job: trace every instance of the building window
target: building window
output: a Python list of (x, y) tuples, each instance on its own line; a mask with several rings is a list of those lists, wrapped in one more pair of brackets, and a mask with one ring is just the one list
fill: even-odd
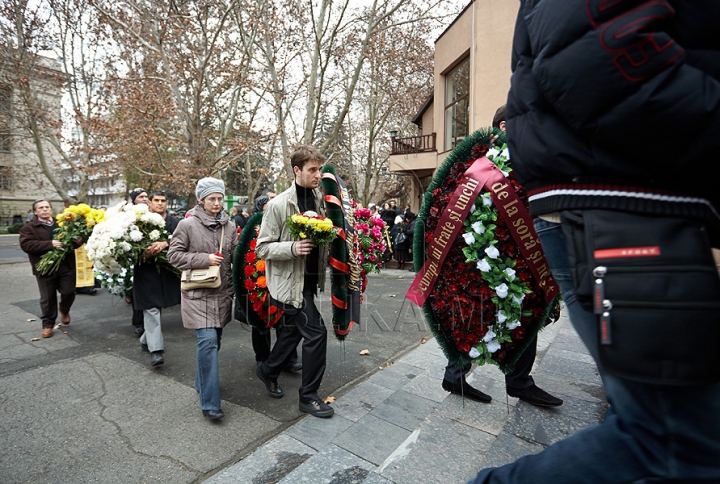
[(0, 152), (9, 153), (11, 148), (10, 122), (12, 99), (12, 91), (10, 87), (6, 85), (0, 85)]
[(12, 171), (11, 167), (0, 166), (0, 190), (12, 190)]
[(449, 150), (453, 148), (469, 134), (469, 102), (470, 68), (469, 56), (449, 72), (445, 77), (445, 149)]

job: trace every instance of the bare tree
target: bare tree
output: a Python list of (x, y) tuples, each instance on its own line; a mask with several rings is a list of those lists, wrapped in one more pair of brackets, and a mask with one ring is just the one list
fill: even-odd
[[(373, 0), (369, 5), (363, 6), (350, 1), (321, 0), (317, 3), (298, 0), (279, 0), (273, 3), (272, 14), (267, 16), (260, 41), (261, 62), (272, 82), (272, 105), (274, 109), (281, 149), (287, 173), (291, 173), (288, 159), (292, 143), (316, 144), (323, 152), (327, 152), (340, 132), (350, 110), (367, 59), (373, 55), (377, 37), (384, 35), (391, 36), (401, 27), (419, 22), (435, 20), (446, 15), (438, 11), (440, 1), (425, 2), (420, 0)], [(318, 124), (327, 108), (337, 112), (332, 126), (323, 130), (323, 137), (319, 137)], [(273, 29), (279, 25), (283, 29), (282, 37)]]
[(136, 173), (157, 185), (170, 186), (177, 191), (189, 192), (197, 179), (210, 175), (219, 176), (230, 167), (238, 167), (251, 142), (259, 141), (251, 129), (258, 103), (253, 98), (251, 79), (253, 71), (251, 58), (257, 32), (250, 20), (262, 12), (263, 3), (246, 0), (160, 3), (148, 0), (125, 0), (120, 2), (100, 2), (96, 4), (118, 45), (118, 58), (109, 68), (114, 72), (109, 87), (117, 99), (117, 115), (109, 122), (109, 138), (114, 140), (116, 154)]
[[(103, 94), (100, 76), (100, 57), (98, 32), (94, 30), (95, 20), (85, 0), (52, 0), (29, 4), (28, 0), (11, 0), (0, 10), (2, 38), (8, 40), (2, 44), (1, 82), (12, 87), (15, 94), (11, 113), (6, 113), (12, 120), (13, 136), (21, 140), (28, 140), (29, 144), (20, 141), (16, 146), (27, 146), (37, 160), (41, 172), (64, 201), (71, 203), (87, 200), (90, 176), (97, 172), (98, 166), (92, 146), (93, 120), (103, 108)], [(69, 170), (75, 182), (71, 190), (62, 175)], [(71, 108), (64, 111), (61, 103), (63, 94), (67, 94)]]
[[(452, 2), (412, 0), (374, 0), (359, 5), (349, 0), (206, 0), (202, 2), (135, 0), (40, 0), (44, 9), (32, 11), (33, 19), (28, 19), (28, 0), (12, 0), (3, 7), (3, 28), (17, 39), (11, 53), (26, 64), (35, 58), (29, 52), (52, 45), (61, 63), (53, 82), (69, 86), (73, 137), (60, 137), (60, 120), (41, 110), (38, 85), (20, 76), (11, 83), (20, 87), (26, 106), (25, 133), (34, 140), (40, 161), (47, 147), (53, 147), (77, 176), (79, 197), (86, 196), (89, 178), (98, 170), (111, 167), (124, 173), (128, 182), (149, 188), (162, 187), (178, 194), (191, 194), (195, 180), (206, 175), (224, 176), (253, 198), (265, 183), (285, 183), (290, 176), (289, 156), (293, 143), (314, 143), (334, 161), (346, 163), (356, 191), (372, 198), (389, 154), (383, 134), (390, 119), (409, 119), (406, 99), (417, 100), (425, 95), (427, 56), (408, 54), (410, 47), (431, 52), (424, 34), (449, 14), (441, 6)], [(64, 199), (74, 201), (48, 164), (48, 177)]]

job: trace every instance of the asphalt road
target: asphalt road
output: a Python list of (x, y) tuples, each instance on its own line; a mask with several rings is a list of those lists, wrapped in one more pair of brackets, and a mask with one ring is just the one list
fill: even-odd
[[(53, 338), (33, 340), (40, 337), (38, 290), (26, 258), (17, 258), (17, 236), (0, 236), (0, 402), (0, 432), (7, 438), (0, 440), (1, 482), (144, 482), (148, 475), (155, 476), (146, 482), (199, 482), (242, 457), (305, 415), (298, 411), (296, 398), (301, 374), (283, 374), (279, 381), (286, 394), (282, 399), (270, 399), (256, 375), (249, 328), (234, 320), (224, 331), (220, 356), (221, 397), (227, 416), (220, 424), (213, 426), (202, 418), (193, 385), (195, 374), (195, 334), (182, 327), (179, 306), (162, 311), (166, 364), (151, 369), (149, 353), (142, 352), (131, 323), (131, 309), (123, 300), (100, 289), (95, 296), (79, 294), (71, 312), (72, 324), (55, 331)], [(403, 298), (415, 274), (389, 268), (379, 275), (371, 274), (360, 321), (344, 341), (339, 341), (330, 330), (331, 310), (328, 288), (318, 299), (318, 305), (329, 329), (327, 370), (319, 393), (323, 397), (341, 395), (431, 336), (418, 308)], [(113, 420), (113, 426), (123, 438), (122, 453), (108, 452), (108, 437), (97, 430), (112, 413), (124, 416)], [(48, 452), (69, 446), (79, 442), (91, 456)], [(88, 407), (85, 415), (56, 410), (74, 408), (75, 402), (102, 402)], [(213, 445), (195, 445), (199, 436), (223, 443), (222, 450)], [(138, 457), (138, 447), (158, 446)], [(92, 366), (90, 374), (77, 369)], [(179, 407), (170, 414), (167, 405)], [(59, 384), (62, 391), (48, 391)], [(96, 470), (88, 474), (87, 465)], [(100, 391), (105, 397), (93, 396)]]
[[(372, 277), (364, 307), (363, 324), (353, 329), (346, 341), (338, 341), (329, 330), (327, 368), (321, 389), (325, 396), (385, 364), (402, 351), (419, 343), (421, 338), (430, 336), (417, 309), (408, 302), (404, 305), (402, 319), (395, 302), (402, 299), (411, 279), (407, 277), (400, 279), (396, 277)], [(67, 358), (78, 358), (99, 352), (110, 353), (149, 367), (150, 355), (141, 351), (138, 337), (134, 337), (131, 323), (131, 308), (121, 299), (100, 289), (95, 296), (79, 294), (71, 312), (73, 323), (67, 328), (78, 346), (26, 360), (3, 364), (0, 375), (48, 364)], [(225, 328), (220, 354), (221, 394), (223, 399), (252, 409), (284, 422), (293, 420), (299, 417), (296, 406), (288, 406), (288, 399), (268, 399), (263, 385), (255, 376), (255, 361), (249, 326), (234, 321)], [(180, 313), (180, 306), (163, 310), (162, 324), (165, 347), (165, 364), (153, 370), (159, 374), (191, 387), (195, 374), (195, 349), (196, 339), (193, 331), (183, 328)], [(280, 380), (285, 394), (295, 398), (300, 381), (300, 373), (286, 373)], [(39, 310), (37, 298), (11, 302), (17, 307), (36, 316), (39, 337)], [(331, 320), (331, 308), (326, 296), (319, 297), (321, 310), (328, 327)], [(360, 356), (360, 351), (368, 349), (370, 355)], [(31, 288), (26, 295), (31, 296), (35, 288)], [(57, 329), (54, 337), (63, 337)]]

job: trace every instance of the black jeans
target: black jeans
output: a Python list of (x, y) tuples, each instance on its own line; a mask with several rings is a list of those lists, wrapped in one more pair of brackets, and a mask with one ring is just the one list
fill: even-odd
[[(269, 330), (263, 334), (253, 326), (251, 335), (251, 339), (256, 361), (258, 362), (262, 362), (267, 360), (270, 354), (272, 345), (271, 344), (271, 331)], [(288, 362), (286, 366), (291, 365), (298, 361), (299, 355), (298, 357), (297, 347), (294, 352), (290, 353)], [(277, 338), (282, 330), (282, 327), (278, 328), (276, 327), (275, 329)]]
[(133, 326), (138, 327), (144, 327), (144, 319), (143, 310), (137, 310), (133, 309), (132, 324)]
[[(529, 387), (534, 384), (534, 380), (530, 374), (535, 360), (537, 349), (537, 337), (532, 341), (527, 348), (518, 359), (516, 363), (513, 371), (505, 375), (506, 386), (511, 388), (520, 389)], [(460, 385), (464, 379), (465, 375), (471, 370), (471, 363), (461, 367), (447, 363), (444, 379), (453, 384)]]
[(306, 403), (318, 399), (317, 391), (321, 383), (326, 366), (327, 332), (323, 319), (315, 304), (313, 294), (305, 293), (302, 309), (292, 314), (286, 312), (283, 316), (283, 330), (278, 333), (278, 338), (270, 353), (267, 360), (261, 365), (261, 369), (271, 381), (276, 381), (289, 358), (295, 351), (301, 339), (303, 340), (302, 351), (302, 383), (299, 389), (299, 398), (301, 402)]

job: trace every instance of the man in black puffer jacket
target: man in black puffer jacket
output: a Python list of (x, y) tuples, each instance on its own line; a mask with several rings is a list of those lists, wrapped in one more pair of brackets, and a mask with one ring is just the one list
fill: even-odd
[[(634, 368), (610, 367), (607, 350), (620, 340), (620, 332), (604, 334), (605, 314), (614, 314), (610, 328), (617, 319), (619, 306), (596, 316), (583, 300), (582, 272), (572, 252), (597, 260), (627, 257), (584, 250), (609, 240), (622, 242), (624, 234), (617, 235), (620, 220), (636, 220), (651, 232), (671, 219), (689, 225), (688, 232), (701, 233), (704, 244), (701, 254), (706, 268), (712, 266), (710, 247), (718, 247), (720, 194), (712, 173), (720, 152), (720, 38), (716, 31), (720, 14), (720, 2), (709, 0), (521, 0), (514, 38), (511, 87), (507, 105), (507, 136), (515, 173), (529, 194), (530, 210), (555, 281), (559, 283), (573, 325), (597, 363), (610, 406), (603, 422), (509, 465), (481, 471), (473, 483), (657, 483), (720, 482), (720, 385), (715, 374), (701, 383), (696, 380), (648, 383), (645, 378), (627, 376)], [(678, 344), (664, 346), (666, 354), (684, 345), (693, 350), (680, 333), (694, 332), (697, 346), (709, 338), (717, 348), (718, 324), (706, 331), (698, 329), (703, 317), (673, 333)], [(653, 267), (666, 270), (665, 287), (651, 296), (670, 299), (688, 283), (687, 270), (673, 271), (665, 261)], [(647, 304), (626, 320), (632, 323), (658, 313), (654, 321), (660, 329), (681, 316)], [(571, 225), (572, 220), (591, 221), (600, 212), (606, 217), (590, 238), (573, 238), (582, 225)], [(658, 239), (657, 250), (629, 256), (649, 265), (660, 258), (669, 237)], [(655, 281), (639, 272), (632, 275), (638, 283), (623, 296), (629, 300)], [(711, 287), (710, 303), (720, 301), (716, 271), (705, 271), (713, 280), (707, 286), (696, 281), (695, 292)], [(621, 337), (654, 341), (662, 329), (635, 334), (626, 325)], [(686, 361), (663, 361), (662, 372)], [(617, 244), (618, 249), (655, 249)], [(707, 354), (707, 368), (711, 367), (712, 350)], [(718, 318), (710, 312), (708, 318), (714, 324)]]

